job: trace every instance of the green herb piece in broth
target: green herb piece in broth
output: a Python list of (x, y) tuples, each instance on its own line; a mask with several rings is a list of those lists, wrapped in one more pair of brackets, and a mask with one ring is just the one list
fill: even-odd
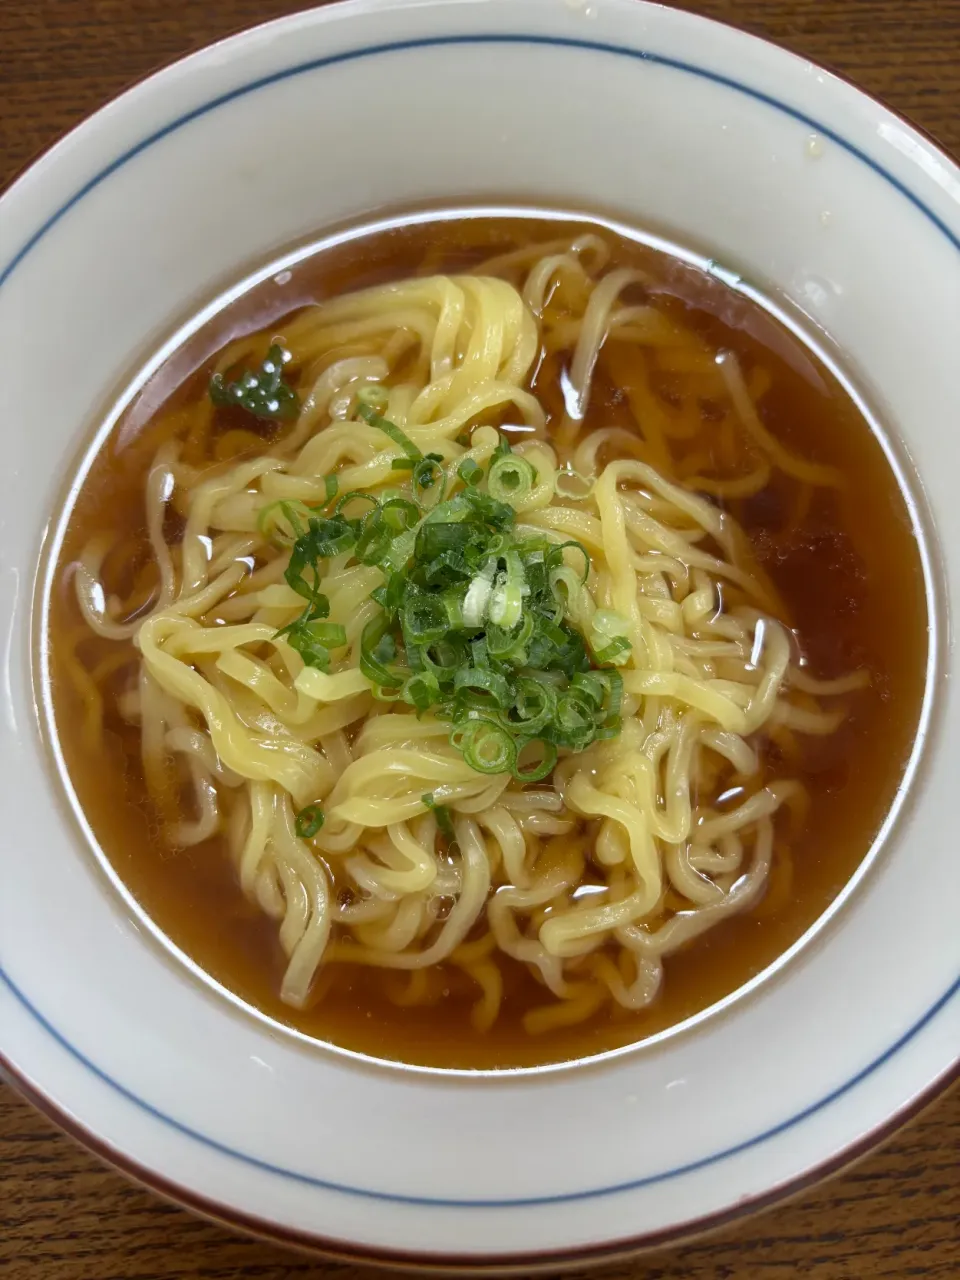
[(317, 802), (305, 807), (298, 812), (295, 819), (295, 827), (296, 835), (301, 839), (312, 839), (321, 829), (325, 820), (325, 816), (321, 807)]
[(456, 836), (449, 809), (445, 805), (436, 803), (434, 799), (433, 793), (427, 793), (420, 797), (425, 807), (433, 813), (442, 836), (451, 844), (456, 843)]
[(284, 379), (283, 370), (292, 358), (290, 352), (275, 342), (269, 349), (266, 357), (257, 372), (245, 372), (236, 380), (226, 384), (222, 374), (217, 373), (212, 376), (209, 386), (209, 397), (215, 405), (240, 407), (259, 419), (267, 421), (288, 421), (294, 419), (300, 411), (300, 398)]

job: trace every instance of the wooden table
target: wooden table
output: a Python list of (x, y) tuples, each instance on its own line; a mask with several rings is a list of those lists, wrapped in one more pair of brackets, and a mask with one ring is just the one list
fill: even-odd
[[(800, 1275), (815, 1280), (897, 1280), (917, 1276), (955, 1280), (960, 1274), (960, 1093), (954, 1089), (888, 1144), (833, 1181), (710, 1239), (606, 1273), (622, 1280), (773, 1280)], [(58, 1132), (13, 1093), (0, 1084), (0, 1278), (8, 1280), (215, 1280), (340, 1276), (345, 1280), (373, 1274), (363, 1269), (310, 1262), (203, 1222), (129, 1184)], [(228, 32), (300, 7), (281, 0), (0, 0), (0, 187), (41, 149), (137, 77)], [(747, 27), (841, 71), (934, 134), (954, 154), (960, 153), (960, 0), (701, 0), (682, 6)]]

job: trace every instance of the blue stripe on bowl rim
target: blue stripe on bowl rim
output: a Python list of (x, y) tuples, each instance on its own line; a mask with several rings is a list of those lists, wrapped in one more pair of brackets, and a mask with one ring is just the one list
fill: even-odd
[[(959, 251), (960, 237), (906, 184), (831, 127), (768, 94), (732, 78), (691, 63), (642, 50), (603, 42), (532, 34), (486, 33), (429, 37), (383, 43), (299, 63), (241, 85), (179, 116), (123, 152), (86, 182), (44, 222), (0, 272), (0, 289), (48, 232), (86, 196), (129, 161), (165, 137), (222, 106), (265, 87), (310, 72), (371, 57), (425, 48), (464, 45), (517, 45), (558, 47), (617, 56), (675, 70), (726, 87), (773, 109), (834, 142), (897, 190)], [(960, 993), (960, 976), (899, 1039), (846, 1082), (796, 1114), (754, 1136), (708, 1156), (662, 1172), (608, 1186), (542, 1196), (507, 1199), (464, 1199), (408, 1195), (345, 1184), (286, 1169), (232, 1148), (192, 1128), (148, 1103), (92, 1062), (54, 1027), (0, 966), (0, 981), (28, 1014), (75, 1060), (131, 1104), (175, 1131), (215, 1151), (261, 1171), (319, 1189), (377, 1201), (420, 1207), (497, 1209), (537, 1207), (591, 1199), (639, 1189), (674, 1179), (719, 1163), (785, 1133), (838, 1100), (875, 1073), (912, 1041)]]
[(488, 33), (484, 34), (427, 37), (379, 44), (307, 61), (256, 79), (218, 96), (174, 119), (125, 151), (82, 186), (41, 225), (0, 273), (0, 288), (35, 246), (62, 217), (103, 181), (133, 158), (173, 132), (228, 103), (258, 90), (305, 73), (384, 54), (436, 47), (466, 45), (528, 45), (566, 48), (613, 55), (677, 70), (728, 88), (774, 109), (833, 141), (884, 179), (921, 212), (948, 240), (955, 248), (960, 249), (960, 237), (904, 183), (866, 153), (829, 126), (766, 93), (717, 72), (680, 60), (634, 48), (574, 38), (537, 35)]
[(22, 1006), (60, 1046), (104, 1083), (138, 1108), (177, 1132), (220, 1154), (230, 1157), (258, 1170), (311, 1187), (370, 1200), (410, 1206), (455, 1209), (502, 1209), (546, 1206), (588, 1200), (656, 1185), (711, 1166), (749, 1150), (795, 1127), (849, 1092), (888, 1062), (937, 1016), (960, 990), (960, 978), (892, 1045), (846, 1082), (800, 1112), (752, 1137), (710, 1155), (661, 1172), (607, 1186), (547, 1195), (506, 1199), (464, 1199), (410, 1195), (351, 1185), (290, 1170), (235, 1149), (194, 1129), (159, 1110), (111, 1077), (68, 1041), (35, 1007), (1, 968), (0, 980)]

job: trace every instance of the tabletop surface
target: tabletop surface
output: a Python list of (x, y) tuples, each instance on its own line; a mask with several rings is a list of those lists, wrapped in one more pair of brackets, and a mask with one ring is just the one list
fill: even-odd
[[(956, 1279), (960, 1274), (960, 1092), (952, 1090), (882, 1148), (822, 1186), (708, 1239), (603, 1273), (615, 1280), (767, 1280), (803, 1275), (809, 1280)], [(11, 1090), (0, 1084), (0, 1279), (9, 1280), (279, 1280), (295, 1277), (361, 1279), (369, 1270), (306, 1260), (200, 1220), (134, 1186), (50, 1126)], [(38, 152), (136, 78), (229, 32), (304, 6), (277, 0), (0, 0), (0, 188)], [(916, 121), (954, 154), (960, 154), (960, 0), (700, 0), (681, 6), (734, 23), (832, 67)]]

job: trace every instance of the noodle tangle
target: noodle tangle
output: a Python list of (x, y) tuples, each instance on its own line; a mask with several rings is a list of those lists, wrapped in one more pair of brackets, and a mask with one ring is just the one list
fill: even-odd
[[(761, 424), (758, 378), (658, 309), (640, 271), (606, 268), (610, 252), (594, 234), (493, 261), (475, 274), (414, 277), (309, 305), (283, 326), (282, 341), (300, 397), (300, 414), (271, 440), (235, 428), (239, 454), (203, 454), (213, 429), (207, 401), (183, 409), (189, 427), (159, 445), (144, 486), (151, 569), (124, 602), (106, 594), (102, 565), (119, 550), (103, 537), (87, 546), (74, 572), (84, 624), (103, 639), (136, 645), (117, 665), (128, 673), (122, 714), (139, 727), (144, 778), (172, 843), (182, 848), (225, 837), (243, 894), (275, 923), (285, 959), (281, 999), (300, 1008), (317, 996), (320, 966), (346, 964), (397, 971), (398, 1003), (426, 998), (423, 971), (444, 965), (474, 983), (474, 1025), (491, 1027), (504, 1001), (503, 963), (522, 964), (543, 994), (524, 1022), (531, 1035), (584, 1020), (606, 1006), (643, 1009), (658, 996), (666, 957), (728, 917), (757, 905), (805, 805), (801, 783), (760, 765), (762, 740), (831, 733), (865, 674), (817, 682), (801, 667), (782, 602), (719, 498), (756, 493), (778, 469), (806, 486), (837, 486), (838, 474), (788, 452)], [(305, 604), (284, 578), (291, 550), (263, 518), (271, 503), (322, 505), (328, 475), (357, 502), (406, 486), (399, 447), (356, 413), (357, 393), (372, 386), (385, 390), (383, 413), (423, 455), (434, 454), (450, 487), (466, 461), (488, 466), (505, 426), (536, 479), (517, 503), (517, 531), (558, 544), (578, 541), (590, 556), (585, 582), (573, 551), (562, 574), (570, 621), (586, 635), (614, 617), (628, 646), (620, 733), (560, 756), (549, 777), (533, 782), (477, 772), (451, 741), (449, 723), (378, 697), (359, 666), (361, 633), (378, 609), (371, 598), (385, 575), (346, 552), (326, 560), (321, 585), (345, 639), (326, 671), (307, 665), (286, 632)], [(696, 455), (675, 463), (672, 442), (704, 430), (750, 437), (743, 468), (733, 479), (704, 476)], [(631, 424), (582, 429), (600, 353), (610, 343), (609, 369), (623, 368)], [(650, 352), (665, 352), (694, 390), (670, 412), (650, 394)], [(566, 352), (563, 421), (545, 408), (540, 363)], [(267, 347), (262, 333), (223, 350), (215, 368), (227, 373)], [(82, 672), (91, 736), (102, 713), (97, 679)], [(320, 805), (326, 821), (308, 837), (298, 830), (297, 814)], [(450, 813), (454, 839), (444, 837), (435, 807)], [(707, 423), (696, 406), (707, 396), (714, 412)]]

